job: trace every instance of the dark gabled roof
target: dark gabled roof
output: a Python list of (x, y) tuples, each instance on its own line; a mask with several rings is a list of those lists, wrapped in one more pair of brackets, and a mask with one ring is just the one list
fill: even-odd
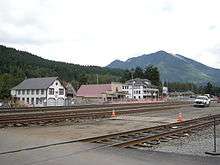
[(145, 86), (151, 88), (157, 88), (157, 86), (153, 85), (152, 85), (150, 80), (146, 79), (134, 78), (136, 79), (131, 80), (133, 79), (127, 81), (125, 84), (128, 85), (132, 85), (133, 84), (135, 86)]
[(124, 84), (128, 85), (132, 85), (134, 82), (134, 85), (142, 85), (151, 84), (151, 83), (148, 79), (144, 79), (137, 78), (133, 79), (126, 81), (126, 83)]
[(58, 79), (58, 77), (45, 77), (41, 78), (34, 78), (26, 79), (22, 82), (16, 86), (12, 88), (12, 90), (21, 89), (47, 89), (54, 81)]
[(73, 96), (76, 96), (76, 92), (74, 88), (70, 83), (68, 83), (64, 84), (64, 85), (66, 89), (66, 93), (69, 94), (73, 94)]

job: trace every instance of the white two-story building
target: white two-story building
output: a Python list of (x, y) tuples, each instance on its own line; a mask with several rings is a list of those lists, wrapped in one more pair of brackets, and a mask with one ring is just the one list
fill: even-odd
[(153, 98), (157, 98), (159, 93), (159, 89), (154, 85), (152, 85), (150, 81), (148, 79), (144, 79), (136, 78), (137, 79), (129, 80), (122, 86), (122, 91), (126, 92), (126, 97), (130, 99), (140, 99)]
[(16, 86), (11, 89), (11, 95), (18, 100), (21, 101), (27, 105), (38, 107), (43, 106), (64, 106), (66, 97), (65, 92), (65, 88), (57, 77), (45, 77), (43, 78), (34, 78), (26, 79), (22, 82)]

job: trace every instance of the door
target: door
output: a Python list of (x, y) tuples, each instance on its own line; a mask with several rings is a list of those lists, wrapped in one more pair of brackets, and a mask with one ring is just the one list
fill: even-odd
[(56, 102), (54, 98), (49, 98), (47, 101), (47, 106), (56, 106)]
[(63, 98), (58, 98), (57, 101), (57, 106), (64, 106), (64, 102), (65, 103)]

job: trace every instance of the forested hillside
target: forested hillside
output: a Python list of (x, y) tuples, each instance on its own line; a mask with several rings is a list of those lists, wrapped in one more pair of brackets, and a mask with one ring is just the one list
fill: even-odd
[(120, 81), (122, 75), (123, 75), (124, 71), (119, 69), (114, 69), (104, 68), (96, 66), (83, 66), (74, 64), (70, 64), (62, 62), (58, 62), (44, 59), (35, 55), (23, 51), (19, 51), (15, 49), (6, 47), (0, 45), (0, 98), (7, 97), (9, 96), (9, 89), (17, 84), (26, 78), (35, 77), (58, 76), (62, 80), (67, 81), (72, 83), (75, 88), (78, 88), (81, 84), (96, 83), (98, 78), (99, 83), (108, 83), (112, 81)]
[(190, 83), (192, 82), (198, 84), (205, 84), (209, 82), (211, 82), (220, 85), (220, 69), (213, 68), (205, 65), (194, 60), (190, 59), (178, 54), (171, 54), (164, 51), (159, 51), (154, 53), (141, 55), (142, 56), (134, 57), (129, 59), (124, 62), (119, 60), (114, 61), (106, 67), (112, 68), (129, 69), (138, 67), (145, 68), (146, 66), (153, 65), (158, 68), (159, 71), (161, 76), (161, 81), (178, 82), (182, 82), (182, 83), (186, 82)]
[[(133, 67), (133, 71), (129, 70), (113, 69), (109, 68), (94, 66), (83, 66), (75, 64), (71, 64), (62, 62), (58, 62), (44, 59), (35, 55), (23, 51), (19, 51), (15, 49), (6, 47), (0, 45), (0, 99), (9, 98), (10, 94), (10, 89), (22, 81), (26, 78), (37, 77), (58, 76), (61, 80), (70, 82), (77, 90), (81, 84), (88, 84), (97, 83), (97, 77), (98, 79), (98, 83), (109, 83), (113, 81), (117, 81), (124, 82), (132, 78), (132, 73), (134, 78), (147, 78), (152, 81), (152, 83), (156, 85), (161, 86), (160, 79), (161, 81), (160, 74), (162, 74), (158, 72), (158, 68), (151, 65), (145, 67), (144, 71), (139, 67)], [(200, 92), (203, 90), (196, 90), (200, 88), (198, 88), (194, 85), (190, 83), (181, 82), (169, 84), (170, 91), (186, 91), (192, 89), (191, 86), (193, 86), (194, 92)], [(183, 86), (188, 86), (184, 89)], [(165, 80), (169, 80), (166, 77)]]

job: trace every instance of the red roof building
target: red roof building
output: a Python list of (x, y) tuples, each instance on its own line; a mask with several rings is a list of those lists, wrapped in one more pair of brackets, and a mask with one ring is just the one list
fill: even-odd
[(111, 84), (92, 84), (90, 85), (81, 85), (81, 86), (77, 92), (77, 96), (86, 97), (102, 97), (102, 94), (112, 90), (112, 88)]
[(107, 101), (111, 101), (124, 98), (126, 93), (122, 92), (122, 84), (120, 83), (112, 83), (110, 84), (99, 84), (81, 85), (81, 86), (77, 92), (77, 97), (80, 97), (91, 100), (91, 99), (96, 100)]

